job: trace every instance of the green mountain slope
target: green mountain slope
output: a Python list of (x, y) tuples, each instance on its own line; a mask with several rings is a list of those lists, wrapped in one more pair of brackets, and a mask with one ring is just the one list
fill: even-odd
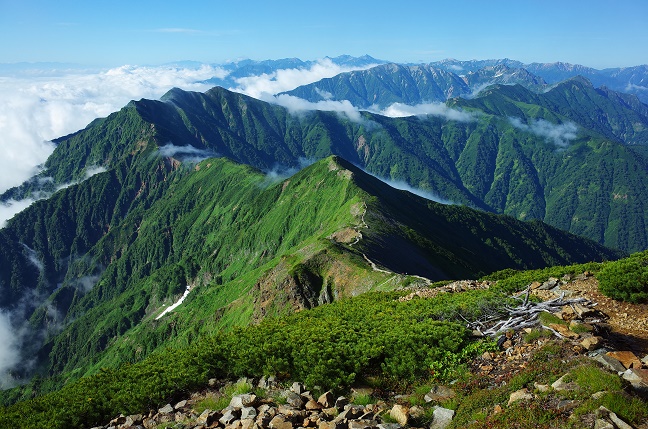
[(454, 73), (426, 65), (405, 66), (396, 64), (383, 64), (367, 70), (348, 72), (310, 84), (302, 86), (286, 93), (287, 94), (315, 102), (326, 99), (337, 100), (349, 100), (353, 105), (364, 109), (372, 107), (384, 108), (394, 103), (415, 104), (444, 101), (450, 98), (470, 94), (471, 90), (464, 80)]
[[(612, 140), (631, 145), (648, 145), (648, 106), (640, 102), (635, 96), (612, 91), (606, 88), (597, 89), (587, 80), (581, 77), (577, 77), (561, 82), (544, 94), (535, 94), (520, 86), (495, 86), (485, 91), (480, 98), (469, 100), (458, 99), (453, 101), (453, 106), (465, 108), (474, 108), (484, 112), (499, 115), (507, 115), (526, 118), (546, 118), (550, 115), (569, 119), (583, 128)], [(529, 110), (522, 107), (512, 111), (512, 106), (528, 106)]]
[[(648, 178), (648, 159), (637, 148), (643, 148), (643, 117), (625, 97), (606, 95), (576, 80), (558, 86), (545, 94), (535, 94), (520, 86), (499, 85), (485, 90), (481, 96), (473, 100), (453, 99), (447, 105), (458, 120), (448, 120), (443, 114), (403, 118), (388, 118), (363, 112), (355, 121), (334, 112), (313, 112), (291, 113), (286, 109), (218, 88), (203, 94), (172, 90), (163, 101), (141, 100), (73, 135), (58, 140), (58, 144), (67, 149), (53, 154), (40, 178), (55, 177), (54, 181), (33, 181), (6, 194), (16, 199), (31, 194), (42, 182), (54, 186), (84, 177), (86, 170), (97, 165), (107, 168), (140, 152), (144, 141), (152, 139), (175, 150), (186, 150), (187, 145), (202, 157), (218, 154), (266, 171), (278, 168), (297, 168), (304, 159), (313, 160), (336, 154), (380, 177), (406, 183), (438, 197), (485, 210), (512, 215), (521, 219), (538, 219), (628, 252), (648, 248), (648, 202), (646, 198)], [(594, 121), (585, 113), (590, 109), (603, 109), (599, 120)], [(570, 104), (559, 104), (561, 98), (570, 100)]]
[[(392, 188), (338, 157), (325, 159), (282, 181), (273, 183), (259, 171), (221, 158), (210, 158), (197, 164), (162, 156), (153, 141), (137, 143), (140, 153), (130, 153), (116, 167), (57, 193), (17, 215), (0, 233), (7, 246), (0, 255), (1, 283), (9, 286), (11, 300), (2, 301), (6, 310), (35, 295), (29, 275), (35, 260), (42, 265), (37, 280), (38, 297), (22, 317), (30, 328), (29, 344), (40, 358), (37, 373), (58, 377), (46, 383), (46, 387), (122, 362), (139, 360), (158, 347), (172, 343), (185, 344), (205, 333), (313, 306), (369, 290), (390, 289), (417, 280), (404, 274), (424, 276), (433, 280), (475, 276), (505, 268), (535, 268), (553, 264), (617, 258), (622, 254), (539, 223), (527, 223), (458, 206), (444, 206)], [(158, 316), (187, 289), (188, 297), (172, 314)], [(30, 259), (21, 248), (33, 250)]]

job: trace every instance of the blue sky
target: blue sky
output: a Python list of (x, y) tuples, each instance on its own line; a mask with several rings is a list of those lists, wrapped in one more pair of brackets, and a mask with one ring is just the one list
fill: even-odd
[(526, 62), (573, 62), (597, 68), (648, 64), (648, 0), (601, 0), (434, 1), (385, 2), (377, 1), (248, 1), (244, 2), (193, 0), (164, 2), (131, 0), (91, 1), (0, 0), (0, 62), (68, 62), (96, 66), (116, 66), (126, 64), (149, 65), (181, 60), (218, 63), (239, 58), (268, 59), (295, 57), (310, 59), (347, 54), (358, 56), (368, 54), (378, 58), (400, 62), (428, 62), (448, 58), (466, 59), (511, 58)]

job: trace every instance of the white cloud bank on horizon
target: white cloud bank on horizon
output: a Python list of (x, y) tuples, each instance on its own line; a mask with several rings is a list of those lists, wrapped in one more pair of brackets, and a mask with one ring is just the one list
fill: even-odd
[(337, 101), (327, 99), (317, 102), (313, 102), (297, 97), (285, 94), (277, 95), (282, 92), (289, 91), (301, 86), (316, 82), (325, 78), (329, 78), (345, 72), (370, 68), (375, 65), (359, 67), (345, 67), (335, 64), (329, 57), (318, 61), (309, 68), (280, 69), (272, 73), (246, 77), (236, 79), (238, 86), (230, 89), (230, 90), (248, 95), (254, 98), (287, 108), (293, 115), (316, 110), (337, 112), (346, 115), (351, 121), (362, 122), (360, 111), (347, 100)]
[(188, 90), (204, 91), (213, 86), (201, 82), (214, 77), (224, 78), (228, 73), (221, 68), (207, 65), (196, 68), (168, 67), (144, 67), (127, 65), (105, 71), (95, 72), (78, 71), (63, 75), (58, 72), (48, 75), (41, 73), (26, 78), (12, 77), (0, 77), (0, 193), (23, 182), (38, 171), (37, 166), (43, 163), (55, 148), (51, 140), (79, 130), (98, 117), (104, 117), (119, 109), (133, 99), (147, 98), (158, 99), (173, 86)]
[(370, 65), (362, 67), (346, 67), (335, 64), (331, 59), (325, 58), (318, 61), (308, 68), (281, 69), (269, 74), (263, 74), (256, 76), (243, 77), (236, 79), (238, 86), (230, 90), (239, 92), (264, 101), (271, 101), (272, 97), (279, 93), (292, 90), (300, 86), (316, 82), (325, 78), (329, 78), (345, 72), (367, 69), (376, 65)]

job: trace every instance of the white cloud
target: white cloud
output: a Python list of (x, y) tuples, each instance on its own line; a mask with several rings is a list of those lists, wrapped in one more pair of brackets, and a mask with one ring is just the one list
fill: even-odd
[(333, 94), (329, 92), (316, 87), (315, 88), (315, 92), (319, 95), (325, 100), (329, 100), (333, 98)]
[(625, 89), (626, 92), (631, 92), (634, 90), (644, 91), (648, 91), (648, 87), (634, 84), (630, 83), (629, 82)]
[(271, 97), (265, 97), (265, 101), (272, 102), (288, 109), (291, 113), (296, 114), (303, 112), (315, 110), (328, 111), (332, 111), (344, 114), (351, 120), (355, 122), (361, 122), (363, 119), (358, 109), (351, 104), (348, 100), (337, 101), (331, 100), (324, 100), (316, 102), (311, 102), (301, 98), (285, 94)]
[(36, 201), (35, 199), (31, 199), (15, 200), (12, 199), (4, 203), (0, 202), (0, 228), (4, 228), (8, 220), (21, 211), (28, 207)]
[(392, 187), (400, 190), (404, 190), (426, 199), (439, 203), (447, 205), (456, 205), (453, 201), (446, 199), (431, 191), (421, 189), (413, 187), (407, 183), (403, 181), (394, 181), (380, 178), (375, 176), (387, 184)]
[(97, 174), (99, 174), (107, 171), (106, 167), (100, 166), (90, 166), (86, 168), (85, 175), (85, 179), (87, 179)]
[(181, 146), (177, 146), (171, 143), (169, 143), (159, 148), (158, 154), (163, 157), (174, 157), (187, 162), (196, 163), (211, 157), (218, 156), (215, 152), (205, 149), (200, 149), (190, 145)]
[(20, 353), (21, 340), (14, 327), (11, 322), (11, 318), (9, 314), (0, 311), (0, 344), (3, 344), (0, 348), (0, 389), (5, 389), (10, 388), (16, 385), (16, 380), (11, 376), (10, 372), (20, 364), (22, 359)]
[(316, 159), (311, 159), (303, 157), (299, 157), (297, 161), (297, 166), (292, 167), (279, 164), (275, 164), (272, 169), (263, 172), (267, 175), (264, 180), (259, 184), (260, 187), (265, 188), (273, 184), (288, 178), (292, 176), (301, 170), (311, 165), (316, 162)]
[(157, 99), (174, 86), (187, 90), (204, 91), (212, 86), (202, 82), (213, 77), (224, 78), (228, 73), (221, 68), (206, 65), (196, 68), (170, 67), (142, 67), (129, 65), (98, 72), (75, 71), (62, 75), (58, 70), (49, 75), (42, 73), (23, 78), (17, 77), (0, 77), (0, 158), (0, 193), (23, 182), (38, 171), (38, 166), (44, 162), (54, 149), (51, 140), (79, 130), (98, 117), (104, 117), (122, 107), (133, 99), (148, 98)]
[(469, 122), (476, 119), (476, 114), (450, 108), (442, 103), (427, 103), (415, 105), (409, 105), (401, 103), (395, 103), (377, 113), (390, 117), (403, 117), (429, 115), (442, 117), (448, 120), (464, 122)]
[(520, 118), (509, 118), (510, 123), (516, 128), (536, 135), (552, 142), (560, 148), (566, 148), (571, 140), (577, 139), (578, 126), (572, 122), (567, 122), (560, 124), (554, 124), (543, 119), (532, 120), (530, 124), (524, 124)]
[(257, 76), (243, 77), (236, 80), (238, 87), (232, 89), (233, 91), (240, 92), (258, 99), (265, 99), (270, 95), (274, 95), (282, 92), (289, 91), (303, 85), (313, 83), (325, 78), (329, 78), (341, 73), (350, 71), (370, 68), (373, 66), (359, 67), (344, 67), (333, 63), (330, 59), (326, 58), (318, 61), (309, 68), (282, 69), (269, 74), (264, 74)]

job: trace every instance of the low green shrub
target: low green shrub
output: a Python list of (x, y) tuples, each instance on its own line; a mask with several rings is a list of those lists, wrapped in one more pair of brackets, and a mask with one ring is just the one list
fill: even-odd
[(599, 273), (595, 276), (599, 279), (599, 288), (602, 293), (614, 299), (637, 303), (648, 301), (648, 251), (635, 254), (628, 258), (613, 262), (606, 263)]

